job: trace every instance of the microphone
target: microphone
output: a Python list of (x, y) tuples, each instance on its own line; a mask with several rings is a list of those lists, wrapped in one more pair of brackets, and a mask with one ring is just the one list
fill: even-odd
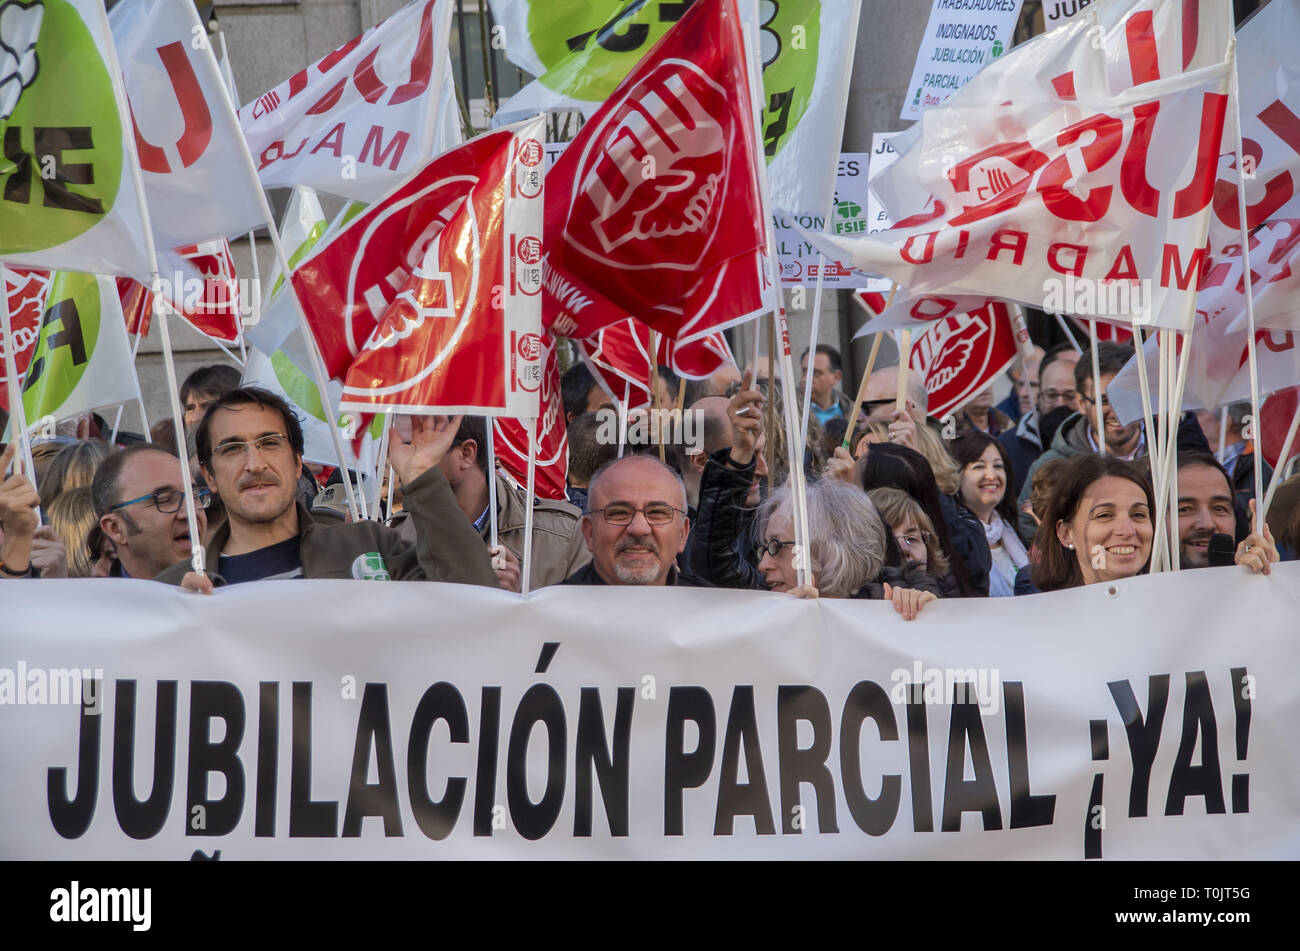
[(1223, 533), (1216, 533), (1211, 537), (1208, 547), (1208, 567), (1214, 567), (1229, 566), (1235, 564), (1235, 546), (1233, 536)]

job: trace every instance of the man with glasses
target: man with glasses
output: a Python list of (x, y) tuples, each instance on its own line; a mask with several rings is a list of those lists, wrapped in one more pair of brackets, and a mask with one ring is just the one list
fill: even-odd
[(582, 519), (583, 534), (593, 561), (566, 579), (563, 584), (704, 586), (704, 582), (678, 570), (675, 560), (685, 547), (690, 528), (685, 487), (679, 475), (652, 455), (630, 455), (603, 466), (591, 479), (588, 512)]
[(1030, 467), (1044, 450), (1041, 432), (1041, 423), (1044, 417), (1060, 406), (1067, 406), (1072, 412), (1077, 410), (1077, 396), (1074, 380), (1074, 368), (1080, 355), (1070, 343), (1064, 343), (1049, 350), (1037, 365), (1034, 379), (1036, 391), (1032, 409), (1022, 417), (1014, 429), (999, 435), (999, 440), (1011, 461), (1015, 487), (1026, 486)]
[[(117, 558), (108, 576), (144, 579), (153, 579), (176, 561), (189, 559), (192, 545), (184, 500), (184, 484), (181, 462), (170, 450), (158, 445), (140, 443), (110, 455), (100, 464), (92, 483), (91, 492), (100, 528), (115, 546)], [(197, 525), (200, 535), (206, 531), (206, 508), (210, 497), (206, 490), (195, 491)]]
[(487, 551), (460, 510), (438, 464), (453, 441), (460, 417), (414, 417), (410, 442), (390, 435), (389, 459), (402, 483), (405, 506), (416, 528), (415, 544), (404, 541), (396, 530), (373, 521), (347, 523), (314, 521), (309, 510), (296, 499), (296, 485), (302, 471), (303, 436), (299, 420), (284, 399), (257, 387), (242, 387), (224, 394), (210, 405), (195, 432), (197, 452), (204, 478), (223, 503), (228, 519), (206, 544), (206, 574), (193, 573), (187, 560), (171, 566), (158, 579), (210, 594), (214, 584), (289, 578), (352, 578), (362, 580), (430, 580), (498, 586)]

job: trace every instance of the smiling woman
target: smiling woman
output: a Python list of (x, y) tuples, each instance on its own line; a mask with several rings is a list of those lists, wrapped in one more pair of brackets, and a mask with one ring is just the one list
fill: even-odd
[(1148, 570), (1154, 532), (1152, 522), (1153, 492), (1144, 472), (1131, 464), (1107, 455), (1085, 454), (1067, 460), (1035, 539), (1038, 558), (1032, 569), (1032, 581), (1041, 592), (1136, 576)]
[(1012, 596), (1016, 575), (1029, 561), (1028, 554), (1015, 532), (1016, 516), (1011, 463), (1001, 442), (990, 434), (978, 430), (961, 433), (950, 445), (951, 453), (960, 466), (960, 485), (955, 501), (971, 512), (981, 523), (991, 555), (990, 596)]

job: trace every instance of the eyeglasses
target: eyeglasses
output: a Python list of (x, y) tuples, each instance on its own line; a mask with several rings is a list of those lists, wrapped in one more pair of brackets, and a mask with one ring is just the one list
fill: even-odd
[(634, 507), (626, 503), (613, 503), (602, 508), (593, 510), (588, 514), (600, 514), (608, 525), (625, 526), (630, 524), (637, 513), (642, 513), (647, 523), (653, 526), (666, 525), (674, 521), (677, 514), (686, 515), (683, 511), (663, 502), (657, 502), (641, 507)]
[[(1105, 410), (1109, 409), (1111, 405), (1107, 397), (1104, 393), (1101, 399), (1101, 405), (1104, 411)], [(1096, 405), (1096, 400), (1084, 394), (1079, 394), (1080, 398), (1092, 405)]]
[(1051, 389), (1040, 391), (1040, 396), (1049, 402), (1054, 403), (1058, 401), (1073, 402), (1076, 400), (1078, 394), (1075, 390), (1061, 391)]
[[(175, 514), (184, 503), (185, 494), (181, 491), (172, 489), (163, 489), (129, 500), (118, 503), (109, 507), (109, 512), (142, 502), (151, 501), (161, 514)], [(207, 509), (211, 501), (211, 492), (205, 488), (194, 488), (195, 506), (200, 509)]]
[(262, 453), (273, 453), (285, 447), (289, 441), (287, 436), (282, 434), (266, 434), (252, 441), (246, 442), (225, 442), (213, 448), (212, 457), (219, 460), (232, 462), (245, 456), (253, 448)]
[(757, 554), (761, 556), (764, 552), (773, 557), (778, 557), (783, 548), (795, 545), (796, 541), (782, 541), (778, 537), (774, 536), (767, 539), (766, 542), (761, 542), (756, 545)]
[(933, 533), (926, 531), (920, 531), (913, 533), (903, 534), (895, 536), (896, 541), (902, 546), (907, 547), (911, 547), (919, 545), (928, 545)]

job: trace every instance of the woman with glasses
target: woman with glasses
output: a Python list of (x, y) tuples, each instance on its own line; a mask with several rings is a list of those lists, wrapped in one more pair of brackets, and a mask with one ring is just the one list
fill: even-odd
[(1017, 514), (1011, 484), (1011, 463), (1001, 442), (989, 433), (970, 431), (959, 435), (950, 444), (952, 454), (961, 467), (961, 483), (955, 501), (978, 519), (983, 529), (991, 557), (990, 597), (1013, 596), (1016, 574), (1029, 563), (1028, 553), (1016, 533)]
[(805, 586), (800, 589), (794, 555), (793, 496), (789, 486), (782, 487), (760, 506), (757, 522), (760, 559), (757, 567), (768, 590), (820, 597), (890, 600), (905, 620), (913, 620), (925, 604), (939, 597), (939, 585), (931, 575), (912, 562), (904, 569), (887, 564), (890, 528), (863, 491), (836, 480), (824, 479), (809, 483), (806, 491), (809, 528), (808, 578)]
[(900, 566), (913, 562), (938, 580), (948, 574), (948, 561), (940, 546), (932, 522), (918, 502), (902, 490), (893, 488), (876, 488), (867, 493), (887, 525), (899, 550)]

